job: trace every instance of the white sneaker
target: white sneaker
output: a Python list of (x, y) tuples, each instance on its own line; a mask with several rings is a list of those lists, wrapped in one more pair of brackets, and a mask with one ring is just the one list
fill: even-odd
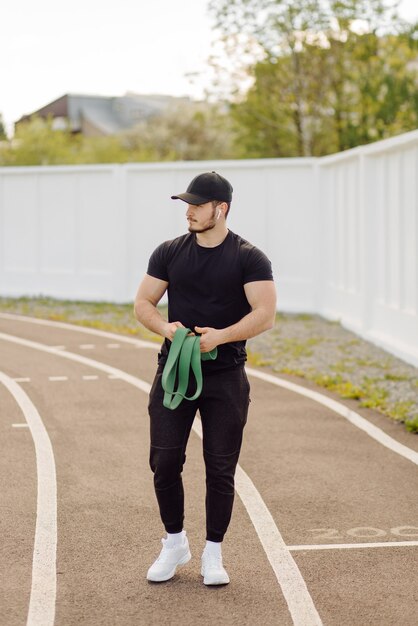
[(185, 564), (191, 559), (191, 555), (188, 540), (185, 535), (182, 543), (173, 547), (166, 547), (167, 539), (163, 538), (161, 541), (163, 545), (160, 555), (147, 571), (147, 580), (155, 582), (161, 582), (171, 579), (175, 574), (177, 566)]
[(217, 585), (228, 584), (230, 581), (229, 577), (223, 566), (222, 560), (222, 556), (218, 556), (207, 554), (204, 552), (201, 559), (202, 563), (201, 574), (204, 578), (203, 582), (206, 585)]

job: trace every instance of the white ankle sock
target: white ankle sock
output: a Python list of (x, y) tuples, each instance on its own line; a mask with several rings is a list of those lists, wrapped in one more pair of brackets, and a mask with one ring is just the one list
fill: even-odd
[(222, 556), (222, 552), (221, 550), (222, 546), (222, 542), (214, 542), (207, 540), (205, 546), (204, 551), (206, 554), (210, 554), (216, 556)]
[(177, 533), (167, 533), (167, 538), (166, 543), (167, 547), (173, 547), (182, 543), (183, 543), (183, 539), (186, 535), (186, 531), (182, 530), (181, 532)]

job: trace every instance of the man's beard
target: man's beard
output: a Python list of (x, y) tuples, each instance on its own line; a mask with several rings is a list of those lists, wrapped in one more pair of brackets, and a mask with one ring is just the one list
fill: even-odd
[(189, 223), (189, 227), (188, 228), (189, 232), (197, 233), (201, 233), (206, 232), (213, 229), (216, 225), (216, 221), (215, 217), (216, 209), (213, 209), (213, 214), (209, 221), (209, 224), (200, 228), (194, 228), (193, 226), (193, 222)]

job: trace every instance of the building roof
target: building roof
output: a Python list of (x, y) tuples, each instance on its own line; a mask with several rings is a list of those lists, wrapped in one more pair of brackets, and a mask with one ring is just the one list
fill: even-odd
[(114, 134), (133, 127), (139, 122), (160, 113), (169, 107), (173, 102), (184, 101), (190, 101), (188, 97), (182, 98), (165, 95), (144, 95), (128, 92), (124, 96), (114, 97), (95, 95), (73, 94), (66, 94), (30, 114), (23, 116), (17, 123), (24, 122), (34, 116), (46, 117), (51, 116), (55, 118), (60, 117), (68, 119), (71, 128), (75, 133), (83, 129), (83, 120), (102, 134)]

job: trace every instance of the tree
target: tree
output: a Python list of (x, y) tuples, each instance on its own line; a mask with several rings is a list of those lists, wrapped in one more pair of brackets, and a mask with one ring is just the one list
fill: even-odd
[(203, 103), (192, 103), (171, 108), (165, 112), (143, 121), (131, 130), (120, 134), (100, 137), (85, 137), (81, 135), (74, 135), (69, 129), (61, 130), (54, 129), (52, 121), (36, 117), (24, 124), (19, 125), (15, 137), (0, 151), (0, 165), (47, 165), (89, 163), (109, 163), (213, 159), (229, 158), (235, 156), (232, 146), (232, 128), (228, 116), (216, 106)]
[[(396, 2), (376, 0), (212, 0), (211, 9), (230, 55), (235, 55), (230, 45), (238, 36), (250, 60), (246, 73), (252, 77), (252, 87), (243, 95), (231, 88), (232, 113), (239, 127), (238, 137), (249, 156), (293, 156), (319, 155), (341, 150), (414, 128), (418, 122), (417, 97), (416, 30), (401, 22), (396, 13)], [(257, 49), (258, 59), (254, 54), (251, 64), (251, 53)]]
[(205, 103), (185, 103), (173, 106), (166, 111), (137, 125), (133, 130), (126, 133), (124, 137), (124, 146), (139, 160), (150, 160), (163, 161), (186, 160), (221, 159), (233, 157), (232, 138), (233, 131), (228, 116), (216, 106)]
[(3, 117), (1, 113), (0, 114), (0, 141), (3, 141), (7, 139), (7, 136), (3, 120)]
[(45, 121), (43, 118), (33, 118), (32, 120), (24, 124), (19, 125), (13, 140), (9, 141), (9, 147), (2, 151), (0, 157), (2, 165), (38, 165), (61, 164), (71, 163), (75, 161), (79, 142), (77, 137), (72, 136), (69, 131), (54, 130), (52, 127), (52, 120)]

